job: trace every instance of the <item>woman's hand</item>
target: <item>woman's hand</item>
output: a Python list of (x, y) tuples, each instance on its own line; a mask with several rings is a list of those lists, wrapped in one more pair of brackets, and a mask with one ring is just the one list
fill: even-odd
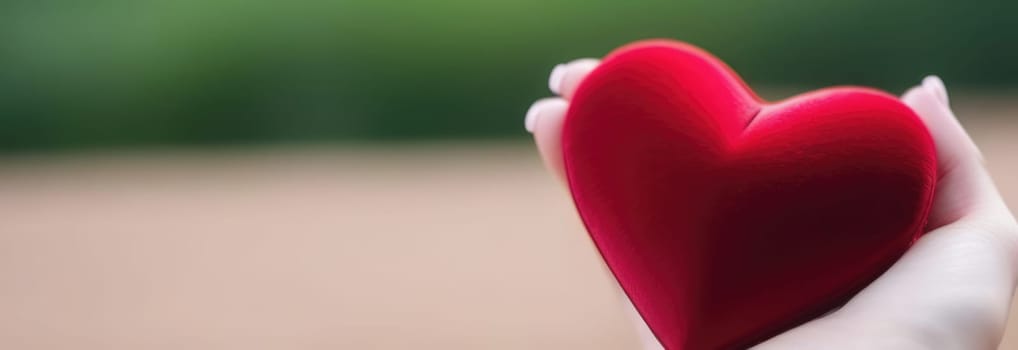
[[(996, 349), (1002, 337), (1018, 273), (1018, 226), (995, 187), (983, 163), (983, 159), (977, 147), (959, 123), (950, 108), (946, 89), (939, 78), (931, 76), (905, 93), (902, 98), (924, 121), (936, 143), (940, 175), (926, 233), (895, 265), (839, 309), (758, 345), (757, 349)], [(533, 134), (540, 153), (547, 167), (565, 182), (561, 148), (561, 129), (569, 101), (579, 84), (599, 63), (593, 59), (582, 59), (555, 67), (548, 86), (558, 97), (538, 100), (527, 113), (524, 126)], [(635, 316), (647, 349), (661, 348), (639, 317)]]

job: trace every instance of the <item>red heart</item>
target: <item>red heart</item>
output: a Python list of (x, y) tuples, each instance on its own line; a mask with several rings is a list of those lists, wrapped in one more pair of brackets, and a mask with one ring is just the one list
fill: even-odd
[(565, 120), (562, 145), (570, 189), (581, 217), (602, 256), (656, 336), (666, 348), (687, 350), (745, 348), (818, 316), (843, 303), (894, 263), (922, 233), (936, 184), (936, 158), (933, 140), (914, 112), (891, 95), (864, 88), (829, 88), (775, 103), (763, 102), (722, 62), (702, 50), (679, 42), (652, 41), (628, 45), (612, 53), (580, 84)]

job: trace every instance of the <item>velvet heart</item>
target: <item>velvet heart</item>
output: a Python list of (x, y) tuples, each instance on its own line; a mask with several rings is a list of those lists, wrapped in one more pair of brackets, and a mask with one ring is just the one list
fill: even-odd
[(650, 41), (628, 45), (610, 54), (577, 88), (564, 123), (562, 146), (569, 187), (582, 220), (607, 264), (657, 338), (668, 349), (692, 350), (746, 348), (816, 317), (840, 305), (890, 267), (923, 232), (937, 180), (935, 147), (927, 129), (914, 112), (893, 96), (872, 89), (848, 87), (823, 89), (774, 103), (761, 100), (725, 64), (704, 51), (680, 42)]

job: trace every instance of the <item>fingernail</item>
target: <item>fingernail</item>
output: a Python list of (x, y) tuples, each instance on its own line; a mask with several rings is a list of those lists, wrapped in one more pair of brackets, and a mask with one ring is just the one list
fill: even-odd
[(935, 96), (945, 105), (949, 105), (949, 98), (947, 93), (945, 84), (943, 82), (937, 75), (931, 75), (924, 78), (921, 84), (927, 89), (934, 93)]
[(533, 133), (536, 128), (538, 116), (540, 108), (538, 108), (540, 103), (536, 102), (536, 103), (532, 104), (528, 110), (526, 114), (525, 121), (525, 128), (528, 132)]
[(557, 64), (553, 69), (549, 78), (549, 88), (551, 92), (555, 94), (559, 94), (564, 77), (566, 72), (566, 68), (565, 64)]

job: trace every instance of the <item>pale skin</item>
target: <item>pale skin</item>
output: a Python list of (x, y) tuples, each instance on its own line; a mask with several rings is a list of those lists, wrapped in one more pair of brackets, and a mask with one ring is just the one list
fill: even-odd
[[(1018, 225), (1002, 199), (985, 167), (980, 151), (958, 121), (950, 107), (945, 85), (938, 77), (930, 76), (904, 94), (900, 99), (919, 115), (934, 138), (938, 155), (939, 179), (926, 233), (896, 264), (842, 307), (758, 345), (753, 349), (956, 349), (961, 350), (996, 349), (1002, 337), (1018, 275)], [(565, 176), (560, 145), (562, 124), (572, 96), (579, 84), (600, 62), (595, 59), (581, 59), (557, 66), (550, 76), (549, 88), (557, 96), (536, 101), (528, 112), (525, 121), (526, 129), (532, 132), (544, 164), (564, 183)], [(627, 307), (635, 319), (645, 350), (662, 348), (626, 299)]]

